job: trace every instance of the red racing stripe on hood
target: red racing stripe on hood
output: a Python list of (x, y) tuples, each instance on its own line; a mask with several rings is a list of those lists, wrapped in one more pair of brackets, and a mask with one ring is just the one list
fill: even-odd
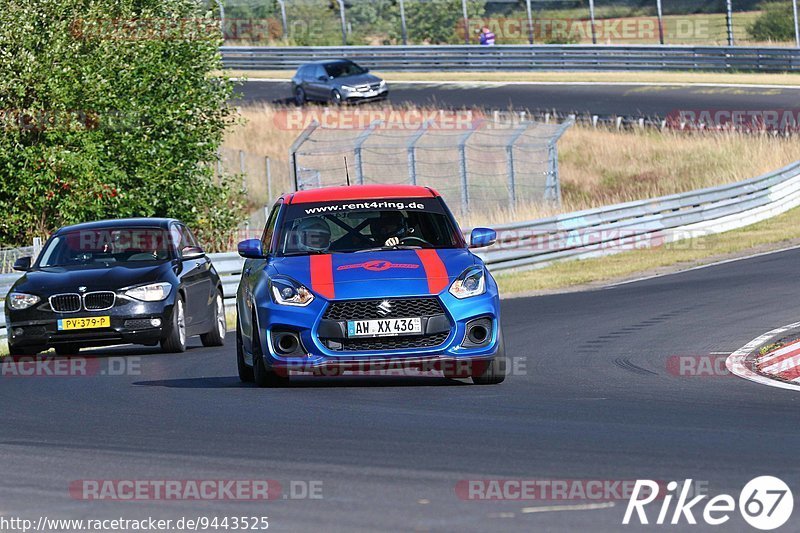
[(334, 299), (335, 295), (335, 291), (333, 279), (333, 273), (332, 256), (328, 254), (323, 255), (310, 255), (310, 269), (311, 289), (327, 299)]
[(449, 280), (446, 267), (435, 249), (417, 249), (416, 253), (422, 264), (426, 274), (430, 294), (438, 294), (448, 286)]

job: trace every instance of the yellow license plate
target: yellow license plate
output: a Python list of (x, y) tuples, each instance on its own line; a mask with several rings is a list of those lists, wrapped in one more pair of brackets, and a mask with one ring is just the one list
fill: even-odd
[(100, 316), (98, 317), (89, 317), (62, 319), (58, 320), (58, 330), (72, 330), (85, 329), (106, 328), (110, 327), (110, 316)]

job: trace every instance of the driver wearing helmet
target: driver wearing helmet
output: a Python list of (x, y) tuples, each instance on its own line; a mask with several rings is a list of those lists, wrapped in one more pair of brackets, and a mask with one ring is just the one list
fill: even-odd
[(384, 246), (397, 246), (403, 238), (407, 235), (408, 231), (407, 221), (402, 212), (398, 211), (381, 211), (379, 216), (370, 220), (370, 229), (372, 237), (377, 243), (383, 243)]
[(326, 221), (319, 217), (309, 217), (301, 220), (296, 228), (298, 240), (297, 246), (299, 250), (311, 252), (327, 252), (330, 246), (331, 236), (330, 227)]

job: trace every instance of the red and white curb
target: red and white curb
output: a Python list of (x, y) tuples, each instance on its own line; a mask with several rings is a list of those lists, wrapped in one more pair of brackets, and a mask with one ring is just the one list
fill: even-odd
[(800, 340), (763, 355), (755, 355), (757, 350), (770, 341), (791, 330), (800, 328), (800, 321), (767, 332), (751, 341), (731, 354), (726, 361), (726, 366), (731, 373), (738, 376), (761, 384), (779, 388), (800, 391)]

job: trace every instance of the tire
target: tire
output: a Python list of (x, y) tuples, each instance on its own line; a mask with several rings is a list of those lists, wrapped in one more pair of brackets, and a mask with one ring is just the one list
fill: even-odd
[(273, 387), (281, 387), (287, 385), (289, 381), (288, 377), (280, 376), (272, 370), (266, 367), (261, 347), (260, 334), (254, 319), (253, 330), (253, 369), (254, 381), (257, 386), (261, 388)]
[(307, 101), (307, 97), (305, 92), (303, 88), (299, 86), (295, 88), (294, 97), (296, 105), (301, 107), (304, 106)]
[(240, 327), (237, 320), (236, 338), (237, 360), (238, 373), (240, 380), (244, 383), (250, 383), (254, 382), (254, 371), (253, 367), (247, 365), (244, 359), (244, 351), (243, 347)]
[(179, 294), (176, 299), (170, 323), (167, 328), (166, 334), (161, 341), (161, 347), (164, 352), (169, 353), (182, 353), (186, 351), (185, 305), (183, 296)]
[(344, 102), (341, 93), (336, 89), (335, 89), (331, 92), (331, 96), (330, 99), (331, 103), (338, 106), (343, 104)]
[(227, 332), (227, 325), (224, 304), (223, 295), (219, 292), (215, 299), (214, 305), (213, 324), (211, 331), (200, 336), (203, 346), (208, 347), (215, 347), (224, 346), (225, 340), (225, 336)]
[[(473, 368), (476, 372), (472, 376), (473, 383), (476, 385), (493, 385), (502, 383), (505, 379), (506, 375), (506, 360), (502, 330), (499, 330), (498, 334), (499, 338), (497, 354), (488, 363), (485, 368), (476, 368), (473, 362)], [(480, 367), (484, 365), (478, 365)]]
[(80, 351), (81, 347), (76, 345), (68, 344), (63, 345), (58, 345), (54, 346), (54, 350), (58, 356), (70, 356), (77, 355)]

